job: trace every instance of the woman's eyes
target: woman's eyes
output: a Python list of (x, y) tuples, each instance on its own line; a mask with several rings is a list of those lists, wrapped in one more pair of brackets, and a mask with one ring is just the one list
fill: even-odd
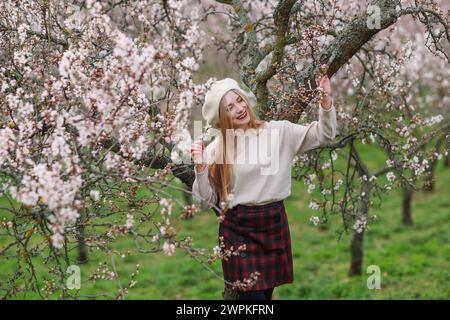
[[(228, 111), (230, 111), (234, 110), (235, 106), (236, 105), (231, 105), (228, 107)], [(241, 96), (240, 98), (239, 96), (236, 101), (237, 102), (241, 102), (242, 100)]]

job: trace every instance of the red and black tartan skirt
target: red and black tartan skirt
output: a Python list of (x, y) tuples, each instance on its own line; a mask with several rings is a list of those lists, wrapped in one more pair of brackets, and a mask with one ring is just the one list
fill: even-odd
[(237, 256), (233, 255), (226, 260), (222, 260), (222, 265), (226, 287), (232, 288), (231, 284), (249, 278), (252, 273), (259, 272), (259, 276), (254, 286), (244, 290), (261, 290), (274, 287), (282, 284), (293, 282), (293, 266), (290, 233), (283, 199), (269, 204), (252, 206), (242, 205), (237, 205), (226, 212), (225, 217), (219, 228), (219, 237), (223, 237), (226, 250), (233, 246), (235, 251), (241, 245), (246, 244), (246, 249)]

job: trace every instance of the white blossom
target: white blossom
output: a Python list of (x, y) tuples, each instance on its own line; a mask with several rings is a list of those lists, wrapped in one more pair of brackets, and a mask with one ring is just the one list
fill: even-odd
[(176, 248), (174, 244), (166, 241), (163, 245), (163, 247), (162, 248), (164, 253), (169, 256), (172, 256), (175, 251)]
[(309, 204), (309, 208), (311, 208), (313, 210), (318, 210), (320, 207), (316, 202), (312, 201), (311, 200)]
[(134, 223), (134, 216), (131, 214), (127, 214), (127, 218), (125, 226), (127, 229), (131, 229), (133, 227)]
[(316, 184), (309, 184), (308, 187), (307, 191), (309, 194), (312, 193), (316, 186), (314, 185)]
[(393, 182), (394, 181), (396, 177), (394, 173), (392, 172), (388, 172), (386, 175), (387, 178), (389, 182)]
[(312, 223), (316, 226), (320, 223), (320, 221), (319, 217), (315, 216), (311, 216), (310, 221)]
[(357, 233), (361, 233), (366, 229), (367, 225), (367, 220), (365, 216), (361, 216), (363, 217), (358, 218), (355, 223), (353, 227), (353, 228)]

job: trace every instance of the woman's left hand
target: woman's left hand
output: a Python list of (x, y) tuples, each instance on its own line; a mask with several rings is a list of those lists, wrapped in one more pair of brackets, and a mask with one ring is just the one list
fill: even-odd
[(330, 99), (331, 93), (331, 86), (329, 77), (325, 74), (326, 75), (319, 75), (319, 86), (322, 90), (323, 94), (321, 101), (321, 106), (325, 109), (330, 109), (331, 107), (331, 97)]

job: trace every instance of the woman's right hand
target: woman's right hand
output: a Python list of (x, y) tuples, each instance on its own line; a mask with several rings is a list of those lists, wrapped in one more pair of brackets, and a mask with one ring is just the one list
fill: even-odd
[(200, 140), (195, 140), (191, 145), (191, 156), (194, 162), (196, 169), (197, 172), (200, 173), (206, 168), (206, 160), (204, 156), (205, 148), (203, 142)]

